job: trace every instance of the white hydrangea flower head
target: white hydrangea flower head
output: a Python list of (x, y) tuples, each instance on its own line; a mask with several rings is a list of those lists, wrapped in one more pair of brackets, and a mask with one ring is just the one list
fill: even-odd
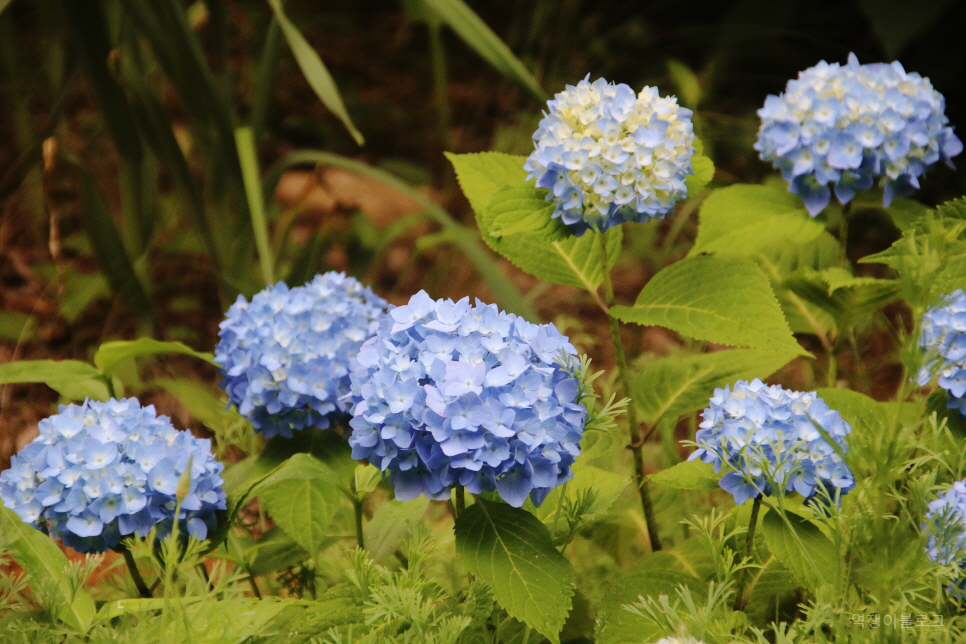
[(557, 206), (552, 216), (560, 219), (576, 237), (591, 229), (602, 231), (627, 221), (640, 222), (662, 218), (673, 211), (675, 203), (686, 196), (685, 177), (693, 173), (694, 136), (690, 110), (679, 106), (675, 97), (661, 97), (655, 87), (644, 87), (637, 95), (628, 85), (610, 83), (602, 78), (590, 83), (589, 76), (574, 86), (568, 86), (547, 103), (548, 108), (533, 137), (535, 148), (524, 165), (529, 179), (537, 179), (537, 185), (550, 191), (546, 198)]

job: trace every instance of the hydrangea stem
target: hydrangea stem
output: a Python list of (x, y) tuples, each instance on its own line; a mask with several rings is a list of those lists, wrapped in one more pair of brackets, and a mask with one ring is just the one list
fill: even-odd
[[(624, 349), (618, 320), (608, 314), (612, 342), (615, 354), (621, 386), (625, 395), (629, 399), (626, 409), (627, 418), (635, 471), (635, 476), (652, 551), (661, 550), (658, 528), (645, 476), (642, 449), (642, 439), (636, 413), (636, 408), (632, 398)], [(605, 301), (608, 308), (614, 305), (615, 299), (608, 264), (608, 256), (605, 235), (598, 234), (600, 244), (603, 268), (603, 280), (605, 291)]]
[(152, 593), (148, 588), (137, 567), (136, 563), (132, 554), (128, 548), (124, 546), (117, 546), (122, 553), (135, 585), (141, 598), (152, 598)]
[[(746, 541), (743, 558), (748, 559), (752, 557), (756, 527), (763, 496), (759, 491), (759, 495), (754, 500), (749, 525), (746, 536)], [(739, 572), (739, 577), (734, 606), (734, 610), (742, 610), (746, 605), (748, 600), (745, 596), (745, 586), (747, 582), (747, 568), (742, 568)]]

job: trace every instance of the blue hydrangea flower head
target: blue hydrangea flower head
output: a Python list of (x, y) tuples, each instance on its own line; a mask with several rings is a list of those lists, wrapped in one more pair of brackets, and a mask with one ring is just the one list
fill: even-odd
[(452, 488), (462, 486), (474, 494), (494, 490), (511, 505), (519, 508), (528, 496), (539, 506), (551, 489), (572, 477), (571, 466), (577, 455), (588, 411), (579, 400), (579, 370), (570, 360), (576, 350), (553, 324), (537, 325), (478, 301), (473, 307), (468, 300), (434, 300), (421, 290), (405, 305), (392, 309), (380, 324), (378, 333), (364, 344), (358, 355), (358, 365), (351, 375), (351, 444), (353, 459), (365, 459), (388, 473), (398, 500), (410, 500), (422, 494), (431, 499), (448, 499)]
[(293, 431), (311, 427), (326, 428), (332, 423), (348, 419), (341, 399), (349, 390), (349, 373), (361, 345), (374, 334), (388, 303), (345, 273), (329, 272), (300, 287), (290, 288), (281, 282), (256, 294), (250, 303), (240, 296), (230, 308), (220, 327), (220, 341), (215, 350), (215, 358), (224, 377), (220, 384), (241, 413), (268, 439), (276, 435), (291, 437)]
[(134, 534), (143, 537), (157, 525), (159, 538), (170, 533), (177, 505), (175, 493), (181, 476), (190, 465), (189, 488), (181, 503), (179, 523), (191, 536), (202, 541), (216, 526), (215, 511), (227, 508), (221, 475), (224, 466), (212, 456), (209, 439), (198, 439), (189, 432), (176, 430), (166, 416), (157, 416), (153, 406), (141, 407), (135, 398), (103, 402), (87, 401), (82, 405), (61, 405), (59, 413), (38, 423), (40, 434), (11, 459), (11, 468), (0, 473), (0, 500), (24, 520), (81, 552), (102, 552), (117, 545), (121, 538)]
[(951, 294), (943, 296), (945, 303), (930, 309), (924, 314), (919, 344), (926, 352), (926, 361), (918, 372), (918, 384), (925, 386), (937, 372), (940, 386), (949, 393), (948, 408), (959, 410), (961, 414), (966, 415), (966, 293), (960, 288)]
[(843, 451), (847, 448), (845, 438), (851, 430), (850, 425), (813, 392), (798, 392), (787, 390), (778, 385), (769, 386), (756, 379), (752, 382), (738, 381), (733, 388), (716, 389), (695, 438), (698, 449), (689, 457), (713, 464), (719, 474), (724, 464), (729, 470), (720, 481), (721, 488), (732, 494), (739, 505), (762, 494), (769, 496), (779, 493), (796, 491), (811, 500), (823, 489), (831, 493), (836, 489), (844, 495), (856, 485), (852, 473), (834, 446), (827, 441), (823, 432)]
[(951, 158), (962, 152), (963, 146), (945, 117), (943, 96), (934, 90), (929, 80), (913, 72), (907, 73), (899, 62), (860, 65), (854, 54), (850, 54), (846, 65), (822, 62), (798, 74), (798, 79), (789, 81), (783, 94), (768, 96), (759, 113), (761, 124), (755, 146), (763, 160), (771, 162), (789, 183), (789, 191), (801, 195), (810, 215), (815, 216), (829, 204), (832, 190), (843, 205), (849, 202), (858, 190), (871, 187), (877, 177), (884, 188), (884, 203), (888, 207), (893, 197), (911, 194), (919, 185), (919, 177), (940, 159), (952, 168)]
[(590, 83), (589, 76), (574, 86), (568, 86), (547, 103), (548, 109), (533, 136), (535, 148), (524, 165), (530, 179), (536, 179), (538, 186), (550, 190), (546, 198), (555, 204), (553, 218), (559, 218), (576, 237), (591, 229), (602, 231), (625, 222), (642, 222), (662, 218), (673, 211), (675, 203), (686, 196), (685, 177), (693, 172), (694, 137), (690, 110), (679, 106), (675, 97), (661, 97), (655, 87), (644, 87), (637, 95), (628, 85), (609, 83), (602, 78)]
[[(955, 564), (966, 570), (966, 481), (959, 481), (929, 504), (925, 518), (926, 522), (922, 527), (924, 534), (928, 537), (926, 552), (930, 559), (942, 565)], [(948, 587), (950, 594), (961, 597), (966, 596), (966, 572), (960, 578)]]

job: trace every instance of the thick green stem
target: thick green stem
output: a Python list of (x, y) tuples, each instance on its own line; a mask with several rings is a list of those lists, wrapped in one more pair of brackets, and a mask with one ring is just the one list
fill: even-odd
[[(753, 551), (755, 531), (763, 496), (760, 492), (759, 495), (754, 499), (751, 516), (747, 533), (744, 555), (745, 560), (749, 559), (752, 555)], [(747, 603), (747, 598), (744, 597), (747, 580), (747, 569), (743, 568), (739, 573), (739, 578), (734, 607), (734, 610), (742, 610)]]
[(133, 556), (131, 552), (127, 548), (122, 546), (120, 549), (124, 557), (126, 563), (139, 594), (140, 598), (151, 598), (152, 594), (140, 574)]
[[(636, 408), (632, 398), (624, 349), (618, 320), (608, 314), (611, 337), (617, 363), (620, 383), (625, 396), (630, 399), (626, 408), (630, 441), (634, 464), (636, 482), (647, 527), (652, 551), (661, 550), (658, 528), (644, 470), (642, 447), (643, 442), (636, 414)], [(605, 289), (605, 301), (608, 308), (614, 305), (615, 299), (608, 264), (606, 241), (603, 234), (599, 234), (603, 265), (603, 281)]]

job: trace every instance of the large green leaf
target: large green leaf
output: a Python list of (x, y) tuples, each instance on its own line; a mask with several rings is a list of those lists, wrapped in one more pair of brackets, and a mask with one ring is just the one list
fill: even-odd
[(653, 425), (666, 415), (672, 421), (687, 413), (707, 407), (714, 390), (739, 380), (764, 379), (794, 358), (795, 354), (753, 349), (737, 349), (704, 354), (671, 356), (646, 364), (633, 377), (631, 383), (631, 393), (643, 422)]
[[(502, 237), (494, 236), (495, 231), (501, 231), (506, 223), (501, 205), (518, 194), (510, 190), (527, 188), (526, 173), (522, 168), (525, 157), (494, 153), (460, 155), (446, 154), (455, 167), (459, 183), (475, 212), (481, 235), (487, 244), (519, 268), (545, 281), (595, 291), (603, 281), (603, 264), (598, 233), (589, 232), (580, 237), (566, 236), (560, 239), (560, 227), (549, 220), (552, 210), (544, 210), (547, 214), (547, 223), (541, 228), (531, 219), (522, 227), (531, 226), (539, 232), (513, 234)], [(623, 232), (619, 226), (606, 231), (608, 269), (614, 265), (620, 252)]]
[(688, 196), (694, 196), (706, 186), (712, 180), (715, 170), (714, 164), (710, 158), (700, 153), (696, 152), (692, 159), (692, 168), (693, 174), (686, 177), (685, 182)]
[(962, 285), (966, 275), (966, 216), (961, 218), (960, 211), (966, 214), (966, 201), (958, 200), (941, 205), (934, 216), (931, 212), (918, 220), (914, 226), (904, 231), (903, 236), (885, 251), (860, 259), (861, 263), (883, 263), (897, 271), (899, 284), (903, 296), (915, 310), (933, 305), (940, 296)]
[(314, 556), (325, 540), (333, 515), (343, 498), (342, 493), (332, 471), (310, 454), (296, 454), (256, 486), (251, 495), (258, 496), (264, 508), (268, 510), (276, 524), (306, 551)]
[(807, 268), (798, 271), (785, 278), (783, 285), (795, 295), (819, 308), (832, 316), (838, 328), (842, 329), (847, 328), (856, 322), (867, 317), (899, 298), (899, 286), (895, 280), (857, 277), (845, 268), (831, 267), (820, 271)]
[(0, 366), (0, 385), (12, 383), (45, 383), (65, 398), (75, 401), (81, 401), (87, 398), (102, 401), (107, 400), (110, 396), (107, 380), (99, 370), (85, 362), (73, 360), (56, 361), (50, 360), (12, 361)]
[(517, 187), (507, 186), (497, 191), (492, 197), (483, 218), (490, 223), (490, 236), (501, 237), (521, 233), (528, 233), (533, 236), (551, 241), (565, 239), (571, 235), (560, 221), (551, 218), (555, 206), (544, 198), (546, 190), (536, 188), (528, 183)]
[(267, 0), (270, 6), (285, 38), (303, 74), (315, 93), (327, 108), (338, 117), (359, 145), (364, 144), (364, 138), (352, 122), (333, 78), (316, 52), (284, 12), (281, 0)]
[(561, 500), (559, 495), (564, 494), (566, 499), (574, 501), (583, 494), (591, 493), (595, 496), (580, 518), (584, 522), (590, 522), (606, 513), (630, 482), (629, 476), (612, 472), (584, 464), (579, 458), (572, 468), (575, 477), (565, 485), (553, 488), (540, 507), (533, 510), (535, 515), (551, 527), (554, 522)]
[(812, 590), (837, 583), (840, 572), (841, 562), (835, 546), (814, 524), (799, 516), (789, 512), (784, 513), (787, 522), (776, 512), (769, 509), (762, 521), (761, 530), (769, 549), (795, 576), (803, 586)]
[(457, 519), (455, 527), (456, 552), (469, 572), (489, 585), (495, 598), (509, 615), (522, 621), (556, 644), (570, 608), (573, 593), (574, 571), (570, 564), (555, 548), (547, 527), (530, 513), (504, 504), (478, 500)]
[(641, 598), (656, 598), (660, 595), (667, 595), (675, 599), (677, 587), (682, 586), (697, 590), (698, 578), (684, 571), (677, 559), (669, 553), (655, 552), (644, 557), (638, 565), (622, 573), (616, 583), (600, 602), (594, 641), (598, 644), (638, 644), (655, 641), (666, 635), (665, 631), (647, 619), (625, 610), (624, 606), (638, 603)]
[[(599, 233), (589, 232), (580, 237), (571, 237), (558, 241), (547, 241), (522, 234), (496, 239), (490, 238), (490, 245), (517, 267), (534, 276), (549, 282), (581, 288), (594, 293), (603, 281), (604, 264), (601, 256), (598, 238)], [(614, 265), (620, 252), (622, 237), (622, 227), (613, 227), (605, 233), (608, 256), (607, 271)]]
[(655, 275), (641, 292), (633, 306), (616, 306), (609, 309), (612, 316), (623, 321), (647, 325), (658, 325), (697, 339), (733, 346), (762, 349), (797, 355), (805, 353), (794, 339), (766, 276), (749, 260), (701, 255), (672, 264)]
[(393, 555), (402, 542), (406, 539), (415, 526), (421, 521), (426, 512), (429, 502), (425, 497), (421, 496), (411, 501), (402, 502), (391, 500), (379, 506), (372, 518), (366, 525), (364, 529), (364, 535), (366, 550), (372, 560), (380, 564), (385, 564)]
[(0, 504), (0, 541), (26, 573), (37, 591), (42, 587), (55, 589), (59, 594), (55, 616), (82, 633), (88, 631), (94, 619), (96, 611), (92, 598), (82, 589), (71, 590), (71, 585), (65, 571), (69, 564), (68, 559), (51, 538), (33, 527), (24, 523), (16, 513)]
[(460, 186), (477, 216), (484, 211), (497, 191), (506, 187), (519, 187), (525, 184), (527, 173), (523, 168), (526, 157), (494, 152), (463, 154), (455, 154), (446, 152), (445, 156), (452, 163)]
[(786, 244), (759, 250), (753, 257), (771, 281), (777, 297), (791, 329), (795, 333), (824, 334), (835, 327), (835, 320), (830, 313), (797, 295), (783, 284), (784, 279), (796, 271), (803, 269), (820, 270), (838, 265), (840, 254), (840, 243), (825, 231), (816, 238), (804, 243)]
[(422, 0), (426, 7), (452, 28), (463, 40), (498, 71), (527, 90), (538, 100), (545, 99), (545, 93), (537, 81), (522, 63), (493, 31), (461, 0)]
[[(498, 228), (497, 217), (503, 213), (498, 209), (490, 209), (491, 203), (500, 204), (511, 192), (499, 194), (501, 190), (526, 188), (526, 173), (523, 169), (524, 157), (494, 152), (475, 154), (447, 154), (465, 195), (476, 214), (476, 222), (486, 243), (520, 269), (549, 282), (595, 291), (604, 279), (604, 270), (597, 233), (586, 233), (581, 237), (572, 237), (545, 239), (546, 235), (521, 233), (499, 238), (493, 236), (494, 230)], [(608, 269), (614, 265), (620, 252), (622, 237), (621, 227), (614, 227), (606, 232)], [(551, 230), (560, 230), (547, 223)]]
[(714, 465), (698, 460), (685, 461), (649, 476), (648, 480), (653, 481), (672, 488), (691, 490), (709, 490), (718, 487), (721, 475), (714, 472)]
[(101, 344), (93, 358), (94, 364), (104, 373), (110, 375), (120, 362), (130, 358), (163, 353), (169, 353), (189, 355), (216, 365), (213, 354), (206, 352), (198, 352), (180, 342), (172, 341), (159, 341), (151, 338), (143, 337), (133, 341), (111, 341)]
[(716, 190), (709, 195), (701, 206), (698, 236), (689, 256), (710, 252), (726, 255), (750, 256), (762, 249), (789, 244), (803, 243), (815, 238), (824, 232), (824, 226), (809, 216), (798, 196), (790, 194), (776, 186), (738, 184)]

